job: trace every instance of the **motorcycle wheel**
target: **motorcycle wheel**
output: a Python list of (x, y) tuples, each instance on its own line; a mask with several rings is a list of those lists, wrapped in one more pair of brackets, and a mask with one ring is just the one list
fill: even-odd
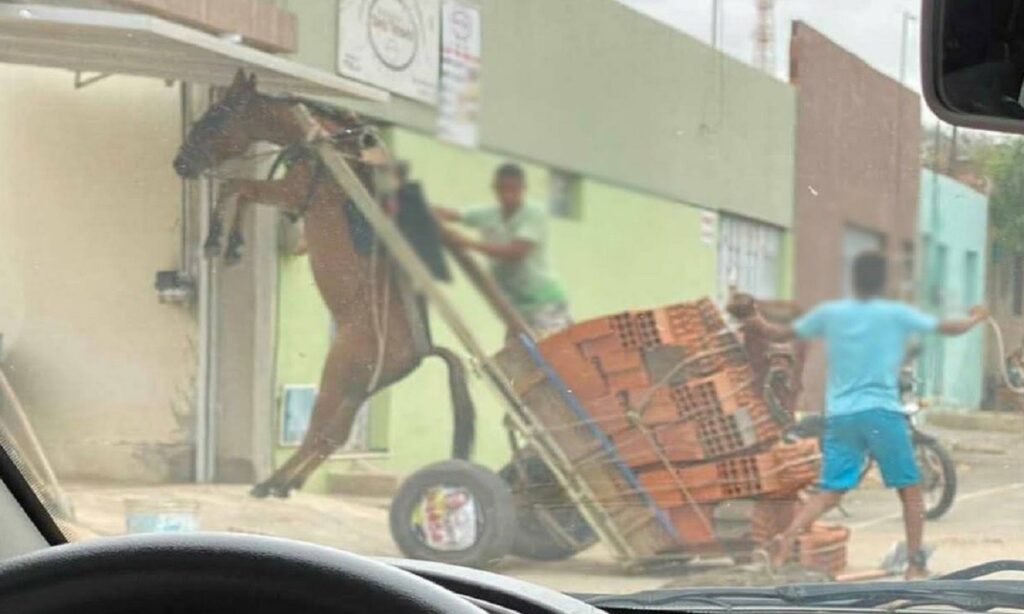
[(937, 441), (929, 439), (918, 439), (914, 441), (915, 455), (922, 478), (921, 483), (925, 506), (925, 517), (929, 520), (936, 520), (948, 512), (954, 502), (957, 486), (955, 464), (951, 456)]

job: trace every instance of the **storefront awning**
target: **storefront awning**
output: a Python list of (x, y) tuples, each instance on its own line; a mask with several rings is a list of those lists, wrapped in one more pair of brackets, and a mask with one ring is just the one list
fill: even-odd
[(43, 5), (0, 3), (0, 62), (62, 68), (75, 71), (108, 74), (128, 74), (214, 85), (228, 85), (239, 67), (257, 74), (262, 90), (330, 96), (346, 95), (377, 101), (387, 101), (387, 92), (216, 36), (162, 19), (144, 14)]

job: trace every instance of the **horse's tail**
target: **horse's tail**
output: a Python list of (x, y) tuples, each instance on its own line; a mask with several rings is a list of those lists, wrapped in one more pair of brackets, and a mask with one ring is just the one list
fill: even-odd
[(435, 346), (430, 353), (444, 360), (447, 366), (449, 375), (449, 385), (454, 417), (452, 456), (457, 459), (467, 460), (473, 448), (475, 437), (475, 424), (476, 412), (474, 404), (469, 392), (465, 367), (460, 357), (447, 348)]

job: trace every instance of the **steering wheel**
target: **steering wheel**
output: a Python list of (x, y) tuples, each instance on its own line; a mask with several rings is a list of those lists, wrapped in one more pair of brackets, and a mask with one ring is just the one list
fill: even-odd
[(348, 613), (482, 614), (483, 610), (454, 593), (410, 573), (359, 556), (324, 547), (282, 539), (234, 534), (165, 535), (154, 534), (101, 539), (49, 548), (0, 563), (0, 612), (7, 614), (51, 614), (71, 612), (190, 614), (213, 612), (241, 612), (245, 614), (279, 614), (283, 612)]

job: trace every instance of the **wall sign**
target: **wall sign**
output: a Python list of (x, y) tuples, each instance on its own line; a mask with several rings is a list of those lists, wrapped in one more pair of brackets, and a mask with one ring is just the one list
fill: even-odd
[(480, 11), (477, 6), (458, 0), (445, 0), (442, 5), (442, 36), (441, 69), (437, 131), (440, 138), (467, 147), (475, 147), (479, 144), (478, 123), (480, 108), (481, 37)]
[(342, 75), (371, 84), (401, 95), (432, 104), (436, 104), (439, 66), (439, 34), (440, 0), (341, 0), (339, 4), (339, 25), (338, 70)]
[(700, 241), (706, 245), (714, 245), (717, 237), (718, 216), (716, 212), (712, 211), (702, 211), (700, 215)]

